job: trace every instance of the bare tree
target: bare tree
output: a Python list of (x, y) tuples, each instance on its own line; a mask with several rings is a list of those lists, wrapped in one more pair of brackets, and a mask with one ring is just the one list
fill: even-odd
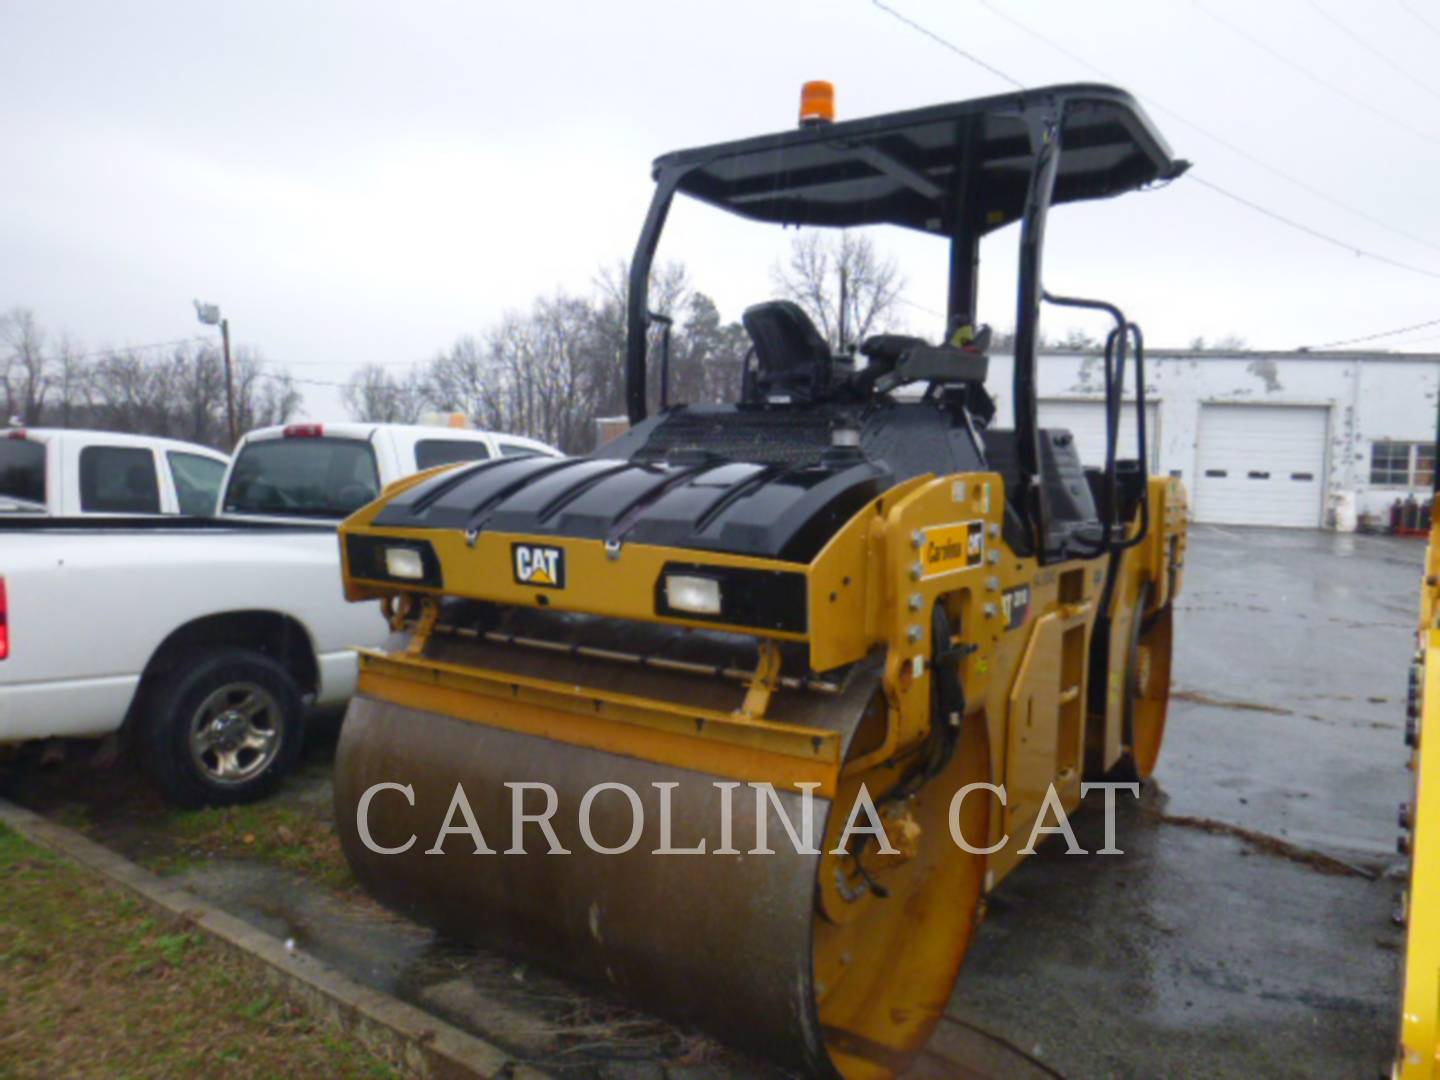
[[(595, 306), (595, 329), (596, 345), (593, 357), (595, 368), (590, 375), (600, 397), (597, 401), (595, 416), (623, 414), (626, 410), (623, 374), (627, 332), (629, 265), (624, 259), (601, 269), (595, 281), (598, 296)], [(689, 273), (683, 263), (671, 261), (652, 267), (647, 298), (648, 311), (678, 321), (692, 294)], [(647, 399), (651, 409), (658, 407), (661, 371), (659, 342), (662, 332), (658, 323), (654, 325), (647, 366)], [(673, 359), (676, 342), (672, 325), (671, 342)]]
[(1197, 336), (1190, 341), (1188, 348), (1193, 351), (1238, 351), (1243, 350), (1248, 346), (1245, 337), (1232, 332), (1213, 339), (1207, 339), (1202, 336)]
[(1042, 347), (1075, 352), (1087, 352), (1098, 351), (1102, 349), (1102, 343), (1083, 330), (1072, 327), (1066, 330), (1064, 337), (1047, 340), (1042, 337)]
[(412, 372), (396, 375), (381, 364), (370, 364), (353, 374), (342, 392), (342, 397), (349, 410), (357, 419), (368, 422), (413, 424), (418, 421), (427, 406), (421, 377)]
[(475, 337), (467, 335), (460, 338), (447, 350), (437, 355), (425, 368), (419, 377), (419, 390), (424, 400), (432, 407), (440, 410), (461, 412), (473, 422), (486, 429), (505, 429), (506, 421), (501, 405), (498, 373), (492, 367), (483, 345)]
[[(139, 350), (112, 350), (102, 353), (85, 372), (86, 401), (70, 405), (66, 421), (107, 430), (173, 437), (229, 450), (223, 361), (217, 349), (185, 347), (158, 358)], [(270, 369), (255, 351), (242, 347), (235, 355), (236, 421), (240, 431), (283, 423), (295, 415), (302, 399), (289, 374)]]
[(173, 405), (166, 412), (173, 412), (173, 426), (168, 433), (187, 440), (223, 448), (228, 440), (223, 359), (219, 351), (213, 348), (197, 349), (182, 346), (172, 352), (164, 365), (168, 368)]
[(93, 369), (95, 392), (94, 402), (82, 424), (118, 432), (170, 435), (172, 427), (172, 418), (168, 407), (172, 393), (170, 382), (173, 369), (172, 364), (152, 362), (140, 351), (111, 350), (104, 353), (96, 359)]
[(905, 283), (893, 258), (879, 254), (868, 236), (844, 231), (836, 233), (809, 231), (795, 237), (788, 260), (772, 267), (772, 281), (779, 292), (804, 308), (835, 352), (845, 352), (869, 336), (895, 327), (900, 321), (896, 312)]
[(53, 378), (44, 349), (45, 335), (31, 309), (16, 306), (0, 317), (0, 345), (5, 351), (0, 360), (0, 379), (3, 383), (5, 418), (16, 418), (27, 424), (35, 424), (40, 421)]
[(259, 352), (248, 348), (241, 348), (235, 353), (234, 366), (236, 423), (239, 432), (286, 423), (294, 417), (303, 403), (303, 397), (290, 373), (267, 366)]
[(52, 370), (54, 374), (54, 389), (58, 399), (50, 408), (46, 421), (70, 428), (93, 403), (94, 377), (92, 367), (79, 345), (63, 335), (52, 357)]
[(551, 298), (538, 300), (527, 313), (509, 312), (488, 336), (486, 347), (489, 361), (496, 374), (495, 388), (509, 430), (543, 440), (571, 452), (587, 447), (593, 430), (593, 309), (586, 300), (561, 293)]
[[(16, 307), (0, 317), (0, 399), (6, 413), (0, 420), (16, 417), (24, 423), (79, 427), (173, 437), (228, 449), (223, 362), (218, 349), (181, 346), (162, 354), (147, 349), (112, 349), (90, 354), (65, 334), (53, 345), (31, 310)], [(298, 411), (302, 398), (289, 374), (272, 368), (254, 349), (237, 349), (235, 369), (237, 426), (242, 430), (286, 422)]]

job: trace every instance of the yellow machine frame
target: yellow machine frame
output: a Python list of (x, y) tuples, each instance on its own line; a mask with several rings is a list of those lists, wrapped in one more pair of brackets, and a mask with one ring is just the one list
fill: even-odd
[[(1183, 487), (1174, 478), (1152, 478), (1149, 488), (1151, 532), (1122, 556), (1111, 605), (1112, 661), (1103, 716), (1088, 714), (1088, 660), (1107, 559), (1103, 557), (1046, 565), (1012, 554), (1000, 538), (1005, 494), (1000, 476), (987, 473), (913, 479), (886, 492), (853, 517), (808, 566), (718, 553), (628, 544), (617, 561), (600, 541), (484, 532), (471, 541), (457, 531), (373, 527), (373, 520), (391, 498), (432, 473), (404, 480), (342, 524), (342, 536), (357, 535), (430, 543), (446, 575), (443, 589), (359, 580), (345, 562), (346, 596), (352, 600), (404, 597), (392, 611), (393, 621), (417, 630), (404, 654), (361, 649), (360, 694), (550, 739), (666, 764), (692, 767), (698, 762), (715, 775), (788, 787), (817, 782), (816, 794), (833, 798), (843, 778), (905, 755), (924, 740), (930, 729), (931, 606), (943, 602), (968, 651), (959, 668), (965, 700), (985, 719), (991, 781), (1007, 785), (1006, 812), (990, 817), (990, 843), (1016, 838), (990, 857), (990, 886), (1011, 871), (1049, 785), (1054, 782), (1067, 812), (1079, 805), (1082, 775), (1109, 770), (1131, 749), (1125, 742), (1123, 665), (1136, 611), (1142, 618), (1167, 608), (1180, 585), (1185, 544)], [(766, 716), (768, 651), (762, 645), (755, 670), (734, 673), (750, 686), (745, 707), (729, 713), (420, 658), (426, 637), (436, 630), (436, 597), (443, 593), (491, 601), (748, 634), (764, 640), (805, 642), (811, 670), (822, 674), (878, 653), (884, 657), (883, 687), (888, 708), (884, 741), (868, 753), (844, 762), (837, 732), (791, 724)], [(802, 634), (655, 615), (654, 582), (677, 553), (696, 565), (804, 572), (807, 584), (809, 633)], [(566, 589), (540, 592), (494, 570), (508, 564), (510, 544), (528, 540), (561, 547), (569, 570)], [(984, 550), (978, 563), (928, 571), (920, 557), (928, 532), (983, 522)], [(1001, 597), (1020, 585), (1031, 590), (1023, 624), (1007, 628)], [(502, 720), (482, 702), (498, 697), (508, 700)], [(1030, 717), (1059, 716), (1053, 729)]]
[(1393, 1075), (1398, 1080), (1433, 1080), (1440, 1075), (1440, 945), (1440, 751), (1426, 751), (1425, 731), (1440, 731), (1440, 526), (1432, 524), (1427, 550), (1421, 592), (1417, 659), (1411, 678), (1408, 731), (1413, 748), (1410, 764), (1415, 780), (1415, 793), (1402, 816), (1402, 847), (1408, 846), (1411, 860), (1408, 888), (1401, 902), (1407, 926), (1399, 1042)]

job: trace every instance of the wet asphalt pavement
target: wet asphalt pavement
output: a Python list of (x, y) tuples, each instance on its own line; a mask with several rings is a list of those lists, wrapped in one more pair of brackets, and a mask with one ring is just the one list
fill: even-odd
[[(1117, 837), (1124, 856), (1073, 857), (1049, 843), (995, 890), (943, 1023), (912, 1077), (1374, 1077), (1387, 1070), (1394, 1034), (1401, 932), (1393, 925), (1395, 812), (1410, 787), (1402, 738), (1405, 683), (1423, 548), (1419, 541), (1322, 533), (1193, 526), (1183, 595), (1178, 606), (1173, 701), (1157, 778), (1138, 803), (1121, 798)], [(416, 1002), (546, 1068), (574, 1077), (735, 1080), (764, 1070), (707, 1042), (496, 956), (450, 944), (358, 896), (340, 897), (281, 868), (217, 859), (181, 874), (179, 881), (363, 981)], [(325, 746), (280, 798), (324, 817), (330, 814)], [(1098, 802), (1075, 819), (1081, 845), (1101, 847), (1103, 820)], [(146, 841), (134, 824), (112, 827), (107, 838), (123, 851)]]
[[(1119, 857), (1070, 857), (1053, 844), (1022, 865), (992, 896), (987, 919), (970, 953), (948, 1012), (1013, 1042), (1068, 1077), (1375, 1077), (1387, 1073), (1395, 1028), (1401, 931), (1393, 925), (1396, 811), (1410, 784), (1402, 738), (1407, 665), (1411, 656), (1423, 543), (1412, 540), (1324, 533), (1193, 526), (1184, 589), (1178, 605), (1172, 703), (1160, 766), (1140, 806), (1118, 814)], [(1331, 872), (1195, 826), (1194, 818), (1240, 826), (1377, 871), (1377, 880)], [(1079, 839), (1089, 850), (1102, 845), (1099, 806), (1078, 816)]]

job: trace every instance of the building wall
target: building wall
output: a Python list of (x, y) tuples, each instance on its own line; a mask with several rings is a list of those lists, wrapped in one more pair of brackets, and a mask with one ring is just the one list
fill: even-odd
[[(1157, 402), (1159, 419), (1159, 471), (1176, 472), (1193, 488), (1196, 465), (1201, 405), (1211, 403), (1325, 406), (1329, 411), (1328, 459), (1325, 463), (1327, 520), (1346, 493), (1353, 498), (1358, 512), (1385, 515), (1394, 499), (1408, 495), (1410, 487), (1370, 484), (1371, 447), (1375, 441), (1394, 440), (1434, 443), (1436, 430), (1436, 401), (1440, 354), (1187, 353), (1166, 351), (1147, 354), (1147, 399)], [(1041, 399), (1103, 400), (1103, 362), (1098, 355), (1059, 353), (1041, 356), (1036, 382)], [(987, 384), (998, 405), (996, 425), (1010, 426), (1012, 357), (994, 355)], [(1132, 366), (1126, 384), (1132, 395), (1134, 387)]]

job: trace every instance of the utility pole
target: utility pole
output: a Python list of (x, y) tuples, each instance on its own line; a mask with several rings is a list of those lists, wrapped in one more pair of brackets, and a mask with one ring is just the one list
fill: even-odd
[(226, 393), (227, 426), (229, 439), (229, 445), (232, 450), (238, 440), (236, 421), (233, 373), (228, 318), (223, 318), (218, 305), (205, 303), (193, 301), (200, 323), (207, 325), (218, 325), (221, 331)]
[(226, 389), (227, 422), (230, 448), (232, 451), (238, 439), (236, 424), (233, 371), (228, 318), (222, 318), (220, 322)]

